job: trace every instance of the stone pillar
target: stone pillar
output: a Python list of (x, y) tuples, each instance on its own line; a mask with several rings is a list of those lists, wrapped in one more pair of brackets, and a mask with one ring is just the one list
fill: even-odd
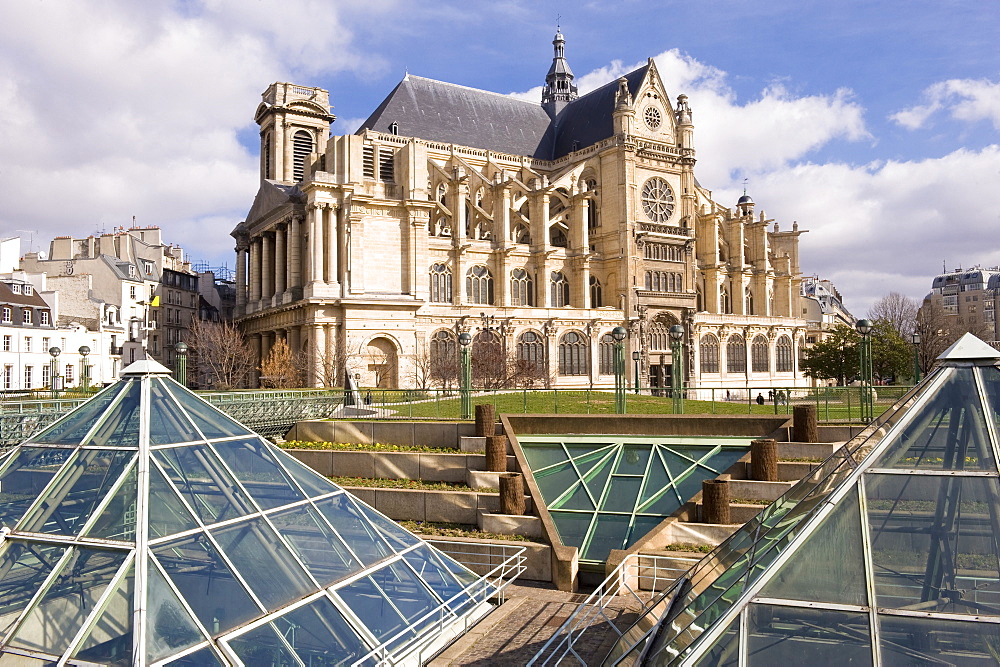
[(255, 363), (254, 368), (251, 374), (251, 387), (259, 387), (260, 381), (260, 375), (259, 368), (263, 358), (263, 345), (262, 336), (259, 334), (253, 334), (250, 336), (252, 349), (255, 355)]
[(289, 287), (293, 289), (302, 287), (302, 217), (297, 214), (292, 216), (289, 231), (289, 236), (287, 244), (288, 248), (288, 281)]
[(261, 241), (260, 237), (254, 237), (250, 243), (250, 303), (253, 308), (259, 308), (259, 302), (261, 298)]
[[(312, 325), (310, 354), (312, 362), (315, 386), (322, 386), (324, 383), (324, 364), (329, 363), (326, 353), (326, 337), (323, 325), (319, 324)], [(341, 378), (332, 378), (335, 385), (339, 382)]]
[(287, 238), (287, 227), (281, 226), (277, 226), (275, 233), (275, 246), (274, 250), (275, 256), (275, 282), (274, 287), (276, 298), (276, 303), (280, 304), (284, 302), (284, 293), (287, 287), (286, 279), (287, 277), (287, 252), (286, 248)]
[(236, 310), (237, 314), (245, 314), (247, 301), (247, 273), (246, 268), (248, 249), (247, 245), (238, 245), (235, 249), (237, 254), (236, 267)]
[(286, 341), (292, 353), (297, 355), (301, 350), (301, 328), (297, 326), (287, 328)]
[(262, 243), (261, 250), (262, 258), (261, 265), (262, 287), (262, 307), (266, 307), (271, 305), (271, 299), (274, 293), (274, 267), (273, 263), (274, 251), (274, 241), (270, 233), (264, 233), (262, 236)]
[(326, 283), (336, 283), (338, 280), (338, 263), (337, 259), (338, 239), (338, 225), (336, 221), (339, 217), (339, 207), (335, 205), (330, 205), (325, 208), (325, 232), (324, 236), (325, 266), (324, 274)]
[(310, 222), (309, 242), (311, 253), (311, 269), (310, 282), (322, 282), (324, 269), (323, 254), (324, 235), (323, 224), (323, 209), (321, 205), (314, 205), (310, 210), (311, 221)]

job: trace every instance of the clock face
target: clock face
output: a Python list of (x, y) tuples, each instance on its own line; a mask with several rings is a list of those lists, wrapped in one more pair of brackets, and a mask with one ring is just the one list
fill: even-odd
[(641, 198), (643, 209), (649, 219), (654, 222), (664, 223), (670, 218), (674, 210), (675, 201), (673, 192), (669, 185), (663, 178), (654, 177), (647, 180), (642, 189)]
[(658, 130), (662, 123), (662, 115), (659, 109), (655, 106), (648, 106), (644, 111), (643, 115), (646, 125), (652, 130)]

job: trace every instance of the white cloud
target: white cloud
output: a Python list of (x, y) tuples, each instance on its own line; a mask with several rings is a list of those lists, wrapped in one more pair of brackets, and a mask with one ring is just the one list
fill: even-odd
[(905, 128), (912, 130), (920, 129), (927, 126), (934, 115), (941, 111), (946, 111), (951, 118), (967, 122), (990, 121), (996, 129), (1000, 130), (1000, 83), (981, 79), (954, 79), (932, 84), (922, 93), (926, 103), (908, 108), (891, 115), (890, 118)]

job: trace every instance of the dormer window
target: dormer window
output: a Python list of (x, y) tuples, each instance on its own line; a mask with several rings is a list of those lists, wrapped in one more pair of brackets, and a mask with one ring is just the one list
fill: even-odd
[(22, 310), (22, 320), (23, 324), (32, 324), (32, 310), (27, 308)]
[(152, 275), (154, 270), (154, 266), (153, 262), (147, 261), (143, 261), (143, 270), (146, 275)]
[(133, 278), (137, 277), (136, 267), (134, 265), (130, 264), (128, 266), (128, 275)]
[(23, 294), (27, 296), (31, 296), (33, 293), (33, 287), (30, 285), (23, 285), (22, 290)]
[(12, 323), (12, 308), (5, 306), (2, 309), (2, 316), (0, 316), (0, 322), (7, 324)]
[(44, 311), (40, 311), (40, 324), (46, 326), (50, 325), (50, 315), (49, 311), (42, 310)]
[(11, 291), (15, 294), (21, 295), (21, 285), (16, 283), (10, 285)]

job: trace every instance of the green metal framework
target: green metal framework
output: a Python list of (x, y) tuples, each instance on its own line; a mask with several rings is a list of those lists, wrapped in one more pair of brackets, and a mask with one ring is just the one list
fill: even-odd
[(531, 435), (518, 437), (533, 476), (564, 544), (580, 548), (580, 562), (603, 563), (611, 550), (629, 547), (700, 491), (702, 480), (717, 477), (749, 451), (750, 438), (705, 438), (683, 437)]
[(851, 664), (994, 665), (1000, 660), (1000, 442), (1000, 353), (969, 335), (943, 354), (938, 368), (898, 404), (679, 579), (621, 639), (604, 664), (699, 665)]

